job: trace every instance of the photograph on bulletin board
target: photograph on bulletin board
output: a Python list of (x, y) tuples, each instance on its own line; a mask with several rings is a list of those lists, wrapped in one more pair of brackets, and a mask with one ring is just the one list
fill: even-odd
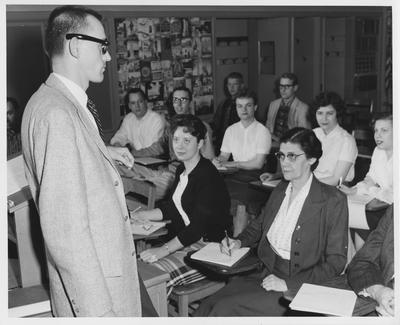
[(124, 96), (129, 88), (141, 88), (147, 95), (149, 101), (147, 106), (166, 115), (168, 99), (173, 89), (179, 86), (185, 86), (193, 92), (192, 111), (197, 115), (211, 114), (214, 110), (213, 88), (214, 84), (212, 65), (212, 26), (210, 18), (190, 17), (164, 17), (160, 18), (116, 18), (115, 23), (119, 98), (121, 115), (125, 115)]

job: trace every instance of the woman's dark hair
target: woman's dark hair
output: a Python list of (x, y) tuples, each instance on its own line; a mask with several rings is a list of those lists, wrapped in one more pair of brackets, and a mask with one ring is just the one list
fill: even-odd
[(300, 127), (295, 127), (284, 133), (280, 140), (280, 143), (287, 143), (289, 142), (294, 144), (298, 144), (305, 153), (305, 154), (308, 159), (312, 158), (316, 159), (315, 163), (311, 165), (311, 171), (315, 170), (318, 165), (319, 159), (322, 155), (322, 147), (321, 143), (312, 130)]
[(193, 136), (197, 138), (197, 142), (204, 140), (207, 131), (205, 126), (201, 120), (197, 117), (191, 114), (183, 114), (177, 115), (171, 120), (171, 124), (170, 131), (172, 136), (178, 127), (183, 127), (184, 132), (190, 133)]
[(192, 100), (192, 92), (188, 88), (183, 86), (179, 86), (179, 87), (174, 88), (174, 90), (170, 93), (166, 102), (168, 113), (169, 118), (171, 118), (175, 116), (176, 114), (175, 110), (173, 106), (173, 97), (175, 92), (178, 91), (183, 91), (187, 92), (190, 103)]
[(227, 98), (230, 98), (230, 94), (227, 86), (228, 80), (229, 79), (238, 79), (242, 86), (244, 83), (243, 75), (241, 73), (237, 72), (232, 72), (228, 74), (224, 79), (223, 87), (224, 93)]
[(45, 46), (47, 54), (51, 58), (62, 53), (64, 49), (65, 37), (67, 33), (78, 33), (83, 32), (88, 25), (86, 18), (90, 15), (96, 18), (100, 21), (102, 20), (102, 16), (97, 12), (91, 9), (82, 6), (66, 5), (67, 6), (56, 7), (51, 13), (48, 19), (45, 34)]
[(345, 110), (345, 104), (341, 97), (337, 93), (333, 92), (322, 92), (316, 96), (311, 106), (311, 111), (312, 115), (311, 117), (315, 125), (318, 125), (316, 119), (316, 113), (320, 107), (324, 107), (330, 105), (335, 109), (338, 121), (338, 123), (340, 122), (342, 117)]

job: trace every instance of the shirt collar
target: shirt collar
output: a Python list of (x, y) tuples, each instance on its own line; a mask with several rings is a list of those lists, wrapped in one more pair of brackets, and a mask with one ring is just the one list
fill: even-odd
[(62, 82), (68, 89), (73, 95), (81, 106), (85, 108), (87, 107), (88, 96), (87, 95), (85, 91), (78, 85), (74, 82), (68, 78), (64, 76), (57, 73), (53, 72), (54, 75), (62, 81)]
[[(313, 173), (312, 172), (309, 178), (303, 186), (300, 191), (298, 195), (301, 193), (308, 193), (310, 189), (313, 177)], [(286, 195), (288, 195), (292, 190), (292, 186), (293, 188), (292, 182), (289, 182), (289, 183), (286, 189), (285, 194)]]

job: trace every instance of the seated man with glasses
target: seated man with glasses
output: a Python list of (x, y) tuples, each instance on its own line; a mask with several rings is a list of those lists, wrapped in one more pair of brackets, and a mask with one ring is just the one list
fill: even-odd
[[(134, 165), (132, 170), (140, 177), (150, 181), (156, 185), (156, 199), (166, 198), (165, 197), (174, 180), (176, 168), (180, 164), (174, 152), (172, 145), (172, 136), (170, 132), (170, 120), (176, 115), (191, 114), (191, 109), (190, 105), (192, 100), (192, 93), (187, 87), (177, 87), (172, 92), (169, 99), (168, 110), (168, 115), (165, 130), (163, 136), (151, 146), (152, 149), (158, 151), (164, 150), (168, 153), (169, 165), (156, 170), (144, 166)], [(202, 122), (206, 128), (206, 133), (203, 146), (201, 147), (200, 152), (203, 157), (210, 160), (214, 158), (214, 149), (212, 143), (212, 131), (209, 125), (203, 121)], [(130, 192), (132, 184), (123, 177), (125, 191)]]
[(114, 146), (127, 146), (134, 157), (156, 157), (162, 155), (164, 152), (163, 148), (158, 146), (154, 146), (162, 136), (165, 128), (165, 120), (161, 115), (147, 108), (147, 96), (140, 88), (132, 88), (127, 91), (125, 98), (126, 107), (131, 111), (125, 117), (119, 129), (110, 141), (110, 144)]
[(296, 75), (292, 73), (285, 73), (281, 75), (279, 83), (279, 92), (281, 97), (271, 102), (269, 106), (266, 126), (272, 134), (272, 147), (277, 148), (279, 144), (280, 137), (287, 131), (295, 127), (311, 128), (311, 125), (308, 119), (308, 114), (309, 108), (307, 104), (299, 100), (296, 96), (296, 92), (298, 89), (298, 79)]

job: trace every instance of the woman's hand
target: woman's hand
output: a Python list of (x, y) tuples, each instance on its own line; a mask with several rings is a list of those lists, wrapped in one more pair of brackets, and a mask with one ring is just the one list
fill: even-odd
[(274, 291), (283, 292), (288, 290), (286, 283), (284, 280), (279, 278), (273, 274), (269, 274), (266, 278), (265, 277), (261, 285), (266, 291)]
[(231, 252), (236, 249), (239, 249), (241, 246), (241, 241), (236, 239), (229, 238), (229, 246), (227, 243), (227, 239), (225, 238), (221, 241), (220, 246), (220, 248), (221, 252), (225, 254), (230, 255), (229, 251), (230, 252)]
[(134, 213), (131, 213), (131, 223), (138, 223), (143, 224), (147, 223), (152, 220), (152, 210), (149, 210), (145, 211), (138, 211)]
[(145, 262), (149, 263), (153, 263), (160, 259), (169, 255), (169, 252), (165, 246), (160, 246), (162, 247), (152, 248), (148, 249), (144, 251), (140, 254), (140, 258)]
[(220, 168), (222, 166), (221, 163), (220, 159), (217, 157), (213, 159), (212, 162), (216, 168)]
[(274, 174), (266, 172), (267, 173), (262, 173), (259, 177), (261, 181), (262, 182), (267, 181), (272, 179)]
[(347, 195), (353, 195), (357, 193), (357, 188), (355, 187), (351, 187), (351, 188), (347, 186), (342, 184), (342, 185), (337, 187), (338, 189)]

